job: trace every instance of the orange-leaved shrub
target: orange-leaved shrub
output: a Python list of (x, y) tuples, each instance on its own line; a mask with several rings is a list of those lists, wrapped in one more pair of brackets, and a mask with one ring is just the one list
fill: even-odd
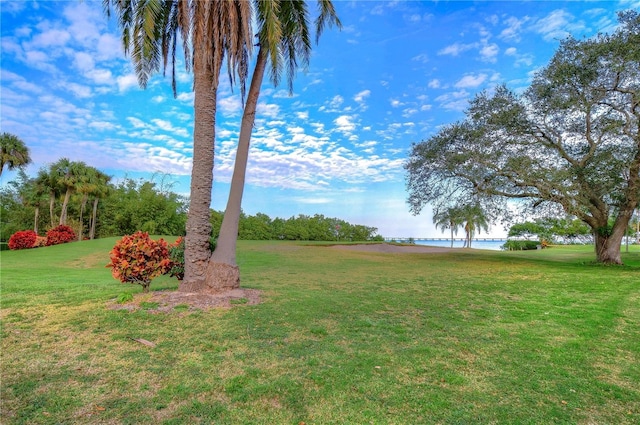
[(45, 247), (47, 244), (47, 237), (43, 236), (37, 236), (33, 246), (34, 248), (39, 247)]
[(168, 244), (163, 239), (155, 240), (151, 239), (147, 232), (138, 231), (132, 235), (126, 235), (116, 243), (110, 253), (111, 262), (105, 266), (111, 268), (112, 276), (116, 279), (124, 283), (140, 284), (143, 288), (143, 292), (147, 292), (151, 282), (154, 278), (167, 273), (170, 269), (172, 265), (169, 255)]
[(9, 249), (14, 250), (33, 248), (36, 242), (37, 238), (37, 234), (32, 230), (27, 230), (23, 231), (19, 231), (13, 234), (10, 238), (8, 242)]
[(74, 231), (70, 226), (64, 225), (60, 225), (47, 231), (47, 246), (55, 245), (60, 244), (71, 242), (76, 240), (76, 235)]

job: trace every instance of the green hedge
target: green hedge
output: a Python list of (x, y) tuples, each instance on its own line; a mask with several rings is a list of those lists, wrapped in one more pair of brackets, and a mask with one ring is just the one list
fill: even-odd
[(508, 240), (502, 247), (502, 249), (511, 251), (514, 250), (536, 250), (542, 244), (538, 241), (522, 240)]

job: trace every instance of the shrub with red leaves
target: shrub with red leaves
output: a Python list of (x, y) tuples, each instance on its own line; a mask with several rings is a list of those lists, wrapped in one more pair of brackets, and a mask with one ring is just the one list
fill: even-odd
[(113, 248), (110, 253), (111, 262), (106, 267), (112, 268), (112, 276), (116, 279), (124, 283), (140, 284), (143, 288), (143, 292), (147, 292), (152, 279), (161, 275), (166, 274), (171, 267), (172, 263), (169, 257), (168, 243), (162, 239), (156, 241), (151, 239), (147, 233), (139, 231), (132, 235), (125, 235)]
[(47, 246), (61, 244), (76, 241), (77, 237), (75, 233), (71, 227), (64, 225), (60, 225), (47, 231)]
[(26, 230), (24, 231), (19, 231), (13, 234), (10, 238), (8, 242), (8, 247), (12, 250), (26, 249), (33, 248), (36, 242), (37, 238), (37, 234), (32, 230)]

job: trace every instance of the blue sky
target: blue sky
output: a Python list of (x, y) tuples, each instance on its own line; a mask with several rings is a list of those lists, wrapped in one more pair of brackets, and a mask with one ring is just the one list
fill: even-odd
[[(474, 1), (333, 1), (344, 26), (342, 31), (327, 29), (314, 49), (309, 68), (298, 72), (291, 97), (285, 86), (275, 88), (264, 82), (252, 143), (243, 208), (248, 215), (263, 212), (275, 218), (317, 213), (379, 228), (382, 236), (447, 237), (433, 227), (430, 208), (415, 218), (409, 213), (403, 165), (411, 145), (436, 133), (441, 126), (462, 118), (468, 101), (479, 92), (503, 83), (518, 91), (527, 88), (535, 71), (547, 64), (560, 41), (569, 34), (579, 38), (615, 30), (617, 10), (640, 9), (640, 0), (614, 1)], [(178, 66), (178, 97), (173, 98), (169, 79), (157, 74), (145, 90), (139, 88), (129, 60), (123, 53), (116, 23), (103, 15), (101, 1), (1, 1), (0, 130), (17, 135), (29, 146), (34, 163), (26, 170), (30, 174), (62, 157), (85, 162), (117, 178), (149, 178), (163, 172), (176, 193), (189, 194), (193, 118), (191, 78), (182, 65)], [(219, 93), (212, 207), (222, 211), (226, 203), (242, 111), (239, 93), (224, 79)], [(491, 235), (505, 234), (502, 225), (493, 225)], [(3, 184), (16, 176), (7, 170), (2, 176)]]

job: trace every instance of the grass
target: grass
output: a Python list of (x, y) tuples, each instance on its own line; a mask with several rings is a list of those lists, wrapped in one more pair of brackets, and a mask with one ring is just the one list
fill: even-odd
[[(97, 423), (336, 424), (505, 423), (640, 424), (640, 249), (622, 255), (627, 267), (604, 267), (591, 264), (594, 257), (589, 247), (560, 247), (539, 251), (507, 252), (475, 251), (451, 254), (383, 254), (332, 250), (325, 246), (278, 242), (240, 242), (238, 257), (244, 287), (262, 289), (264, 302), (254, 307), (242, 303), (228, 310), (190, 312), (187, 305), (170, 314), (108, 310), (105, 304), (124, 292), (139, 293), (142, 288), (118, 283), (104, 266), (115, 238), (14, 252), (1, 252), (1, 424)], [(176, 288), (177, 281), (164, 277), (153, 282), (150, 290)], [(132, 341), (132, 337), (154, 342), (155, 348)]]

